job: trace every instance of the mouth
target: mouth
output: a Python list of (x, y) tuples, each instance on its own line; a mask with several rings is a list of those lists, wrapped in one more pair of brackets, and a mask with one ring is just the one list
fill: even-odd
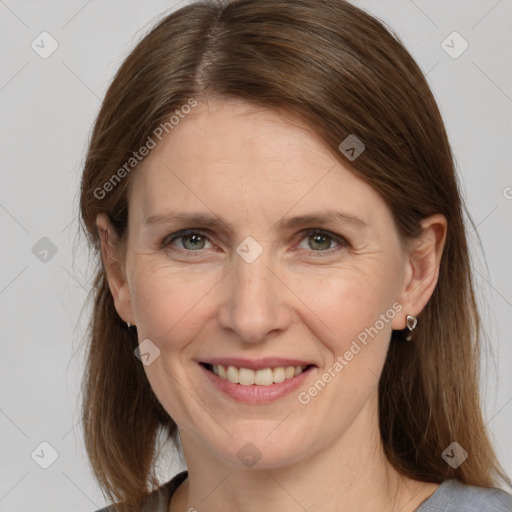
[[(255, 405), (273, 402), (290, 394), (301, 386), (305, 386), (305, 381), (316, 373), (319, 368), (314, 364), (294, 364), (302, 361), (286, 361), (286, 366), (275, 366), (276, 362), (262, 361), (256, 363), (240, 362), (241, 367), (227, 364), (222, 364), (218, 361), (198, 362), (198, 367), (206, 378), (203, 382), (207, 385), (204, 392), (208, 394), (219, 392), (223, 396), (240, 403)], [(247, 366), (254, 366), (248, 369)]]
[(221, 379), (229, 382), (233, 384), (238, 384), (244, 386), (270, 386), (273, 384), (278, 384), (296, 377), (306, 371), (315, 366), (313, 364), (293, 366), (268, 367), (255, 370), (250, 368), (240, 367), (230, 365), (214, 364), (202, 362), (199, 364)]

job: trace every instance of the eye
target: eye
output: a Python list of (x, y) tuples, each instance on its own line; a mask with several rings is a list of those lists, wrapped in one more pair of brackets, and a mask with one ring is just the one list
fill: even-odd
[[(313, 249), (311, 252), (316, 253), (322, 253), (314, 256), (328, 256), (340, 250), (349, 246), (349, 243), (342, 237), (324, 230), (314, 229), (312, 230), (308, 230), (304, 235), (304, 239), (307, 243), (309, 247)], [(326, 250), (331, 248), (331, 244), (334, 240), (339, 244), (332, 250)]]
[(182, 247), (178, 248), (195, 252), (198, 250), (205, 249), (204, 244), (206, 240), (209, 240), (208, 235), (198, 230), (185, 230), (174, 234), (165, 239), (162, 247), (166, 247), (171, 245), (175, 240), (181, 240)]
[[(325, 230), (315, 229), (311, 229), (302, 233), (301, 240), (305, 240), (308, 244), (311, 253), (315, 253), (315, 256), (328, 256), (349, 246), (349, 244), (345, 238)], [(177, 239), (181, 242), (177, 249), (191, 252), (198, 252), (206, 248), (205, 243), (211, 243), (210, 239), (208, 234), (200, 230), (188, 229), (170, 235), (162, 242), (161, 249), (171, 247)], [(338, 245), (333, 250), (331, 245), (335, 240)]]

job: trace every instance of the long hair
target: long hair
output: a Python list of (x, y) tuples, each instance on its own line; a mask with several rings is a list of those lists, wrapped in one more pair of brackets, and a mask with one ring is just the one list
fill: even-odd
[[(448, 228), (437, 286), (420, 316), (412, 343), (403, 342), (401, 331), (393, 331), (390, 346), (379, 384), (379, 415), (381, 436), (388, 461), (402, 474), (424, 482), (440, 482), (452, 478), (478, 486), (496, 486), (500, 480), (511, 484), (496, 458), (483, 420), (478, 385), (481, 322), (476, 302), (463, 214), (467, 211), (460, 194), (454, 160), (440, 112), (423, 73), (394, 32), (373, 16), (343, 0), (246, 0), (221, 2), (212, 0), (191, 3), (164, 17), (139, 42), (123, 62), (107, 92), (94, 125), (83, 170), (80, 203), (81, 225), (97, 266), (91, 292), (94, 297), (91, 320), (86, 336), (88, 353), (82, 385), (84, 441), (93, 470), (105, 496), (133, 511), (158, 484), (154, 470), (157, 434), (163, 433), (167, 441), (176, 442), (176, 425), (154, 395), (139, 360), (134, 355), (138, 336), (128, 330), (115, 309), (101, 255), (95, 216), (106, 212), (122, 243), (126, 236), (128, 206), (127, 189), (137, 167), (133, 154), (155, 137), (160, 125), (172, 130), (171, 115), (184, 111), (184, 105), (207, 98), (242, 99), (253, 104), (282, 112), (308, 124), (340, 162), (377, 191), (390, 209), (402, 241), (419, 236), (421, 219), (440, 212), (447, 218)], [(455, 440), (470, 454), (465, 463), (454, 469), (442, 459), (442, 451)], [(356, 160), (348, 162), (337, 146), (352, 133), (367, 147)]]

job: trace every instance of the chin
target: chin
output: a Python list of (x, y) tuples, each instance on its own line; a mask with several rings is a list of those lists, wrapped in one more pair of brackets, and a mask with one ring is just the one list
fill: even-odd
[(294, 415), (292, 413), (288, 419), (270, 420), (244, 420), (240, 428), (228, 428), (233, 437), (227, 435), (221, 440), (211, 440), (212, 444), (206, 439), (204, 444), (210, 444), (216, 457), (222, 459), (228, 464), (240, 469), (275, 469), (285, 467), (296, 462), (305, 456), (307, 448), (311, 446), (311, 431), (307, 429), (307, 424), (304, 424), (304, 430), (301, 436), (299, 432), (290, 432), (289, 423)]

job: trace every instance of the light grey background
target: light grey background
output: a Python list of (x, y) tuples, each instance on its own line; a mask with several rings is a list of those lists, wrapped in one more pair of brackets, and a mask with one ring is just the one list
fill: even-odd
[[(161, 15), (177, 8), (179, 3), (161, 0), (143, 1), (34, 1), (0, 0), (0, 134), (1, 154), (0, 218), (1, 234), (0, 301), (2, 356), (0, 360), (0, 512), (43, 511), (92, 511), (105, 504), (86, 460), (79, 417), (78, 399), (84, 352), (78, 352), (88, 311), (79, 316), (91, 278), (82, 247), (74, 245), (77, 231), (78, 187), (86, 144), (101, 100), (122, 58)], [(512, 349), (511, 342), (512, 320), (511, 236), (512, 196), (511, 153), (512, 63), (512, 0), (413, 0), (363, 0), (353, 2), (386, 21), (399, 35), (425, 72), (440, 106), (459, 166), (462, 190), (483, 245), (487, 266), (473, 231), (471, 241), (482, 309), (492, 351), (485, 368), (485, 414), (505, 469), (512, 475)], [(447, 54), (440, 44), (455, 30), (470, 44), (467, 50), (455, 60)], [(56, 51), (45, 60), (30, 47), (45, 30), (59, 43)], [(42, 237), (50, 239), (58, 252), (43, 263), (32, 251)], [(160, 467), (163, 481), (183, 467), (178, 459), (169, 457)], [(32, 459), (49, 461), (51, 450), (39, 443), (48, 442), (59, 455), (49, 469), (43, 469)], [(460, 41), (445, 43), (460, 49)]]

